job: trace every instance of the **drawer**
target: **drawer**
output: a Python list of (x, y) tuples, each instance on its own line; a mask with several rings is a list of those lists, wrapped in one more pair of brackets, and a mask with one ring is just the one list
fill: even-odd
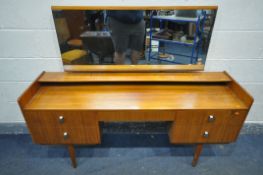
[(171, 128), (169, 132), (169, 136), (171, 144), (172, 143), (227, 143), (235, 141), (238, 135), (241, 128), (242, 127), (231, 125), (214, 125), (216, 126), (210, 125), (205, 126), (199, 125), (178, 125), (174, 124)]
[(97, 114), (98, 120), (103, 121), (130, 121), (128, 122), (137, 121), (174, 121), (176, 115), (176, 111), (157, 110), (152, 110), (146, 111), (148, 110), (143, 111), (131, 110), (125, 110), (123, 111), (98, 111)]
[(241, 126), (243, 123), (245, 119), (247, 114), (247, 110), (196, 110), (198, 111), (195, 110), (191, 111), (178, 111), (175, 120), (176, 124), (181, 125), (223, 125), (221, 124), (228, 125)]
[(29, 128), (34, 142), (40, 144), (99, 144), (100, 142), (100, 135), (99, 128), (95, 127), (80, 127), (74, 128), (76, 127), (66, 128), (61, 128), (50, 126), (51, 127), (44, 126), (38, 127), (34, 126)]
[(72, 127), (72, 126), (76, 127), (80, 125), (89, 126), (93, 126), (98, 124), (98, 122), (96, 116), (94, 112), (90, 112), (70, 111), (25, 111), (24, 114), (26, 122), (30, 125), (32, 124), (35, 125), (41, 125), (39, 126), (47, 125), (57, 127)]
[[(34, 142), (42, 144), (96, 144), (100, 143), (100, 131), (99, 124), (94, 113), (87, 112), (71, 111), (25, 111), (24, 114), (27, 125), (34, 141)], [(64, 139), (64, 134), (66, 135)]]

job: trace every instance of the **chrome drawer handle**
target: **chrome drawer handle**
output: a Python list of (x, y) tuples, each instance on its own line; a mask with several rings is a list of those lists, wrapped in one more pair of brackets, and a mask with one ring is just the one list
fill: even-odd
[(209, 134), (208, 130), (207, 132), (206, 130), (203, 135), (204, 138), (208, 138)]
[(213, 115), (209, 115), (208, 120), (210, 122), (211, 122), (215, 121), (215, 117)]
[(63, 136), (65, 140), (69, 138), (69, 135), (66, 131), (65, 133), (64, 131)]
[(59, 123), (64, 123), (64, 117), (63, 116), (59, 116)]
[(235, 113), (234, 111), (234, 115), (237, 116), (240, 114), (237, 110)]

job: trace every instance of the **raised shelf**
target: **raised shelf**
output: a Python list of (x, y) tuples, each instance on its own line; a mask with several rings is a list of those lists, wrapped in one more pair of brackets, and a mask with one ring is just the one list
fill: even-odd
[(229, 76), (223, 72), (209, 72), (203, 73), (205, 72), (185, 73), (142, 73), (106, 73), (77, 73), (57, 72), (45, 72), (38, 80), (38, 82), (47, 83), (52, 82), (57, 83), (80, 82), (227, 82), (231, 81)]
[(247, 109), (247, 107), (235, 94), (229, 87), (223, 84), (179, 84), (165, 83), (159, 84), (155, 83), (143, 84), (144, 83), (136, 84), (123, 83), (111, 84), (78, 84), (72, 83), (74, 84), (42, 85), (24, 109), (27, 110), (84, 110), (172, 110), (195, 109)]
[(204, 65), (198, 65), (192, 64), (190, 65), (65, 65), (64, 67), (65, 71), (70, 72), (86, 72), (84, 73), (91, 72), (120, 72), (124, 73), (138, 72), (142, 73), (157, 72), (186, 72), (197, 71), (201, 71), (204, 69)]

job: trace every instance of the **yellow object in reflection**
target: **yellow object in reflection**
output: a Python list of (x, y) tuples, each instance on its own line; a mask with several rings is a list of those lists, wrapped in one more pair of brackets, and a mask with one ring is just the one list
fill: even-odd
[(83, 57), (87, 55), (87, 51), (83, 50), (75, 49), (73, 50), (72, 50), (62, 53), (62, 57), (63, 63), (70, 64), (74, 61)]
[(73, 47), (82, 47), (83, 45), (82, 40), (78, 39), (72, 39), (68, 41), (67, 44)]

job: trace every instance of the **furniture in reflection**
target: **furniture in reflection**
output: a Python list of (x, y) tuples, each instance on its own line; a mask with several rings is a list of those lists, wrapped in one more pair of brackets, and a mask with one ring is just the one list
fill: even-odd
[[(71, 158), (73, 167), (77, 167), (75, 155), (74, 145), (89, 145), (100, 144), (103, 137), (101, 134), (99, 122), (122, 122), (169, 121), (171, 125), (168, 135), (171, 143), (176, 144), (193, 144), (197, 145), (192, 165), (196, 165), (203, 146), (203, 144), (217, 144), (230, 143), (235, 141), (246, 118), (248, 112), (253, 102), (253, 98), (234, 80), (225, 72), (187, 72), (183, 73), (165, 72), (160, 73), (118, 72), (102, 72), (96, 73), (92, 72), (84, 73), (56, 72), (43, 72), (29, 87), (18, 100), (21, 109), (33, 140), (36, 144), (44, 144), (48, 145), (59, 144), (68, 146), (69, 153)], [(115, 69), (118, 70), (117, 64)]]
[[(168, 16), (163, 16), (151, 15), (150, 18), (150, 46), (149, 48), (148, 59), (150, 63), (151, 59), (177, 64), (183, 64), (175, 60), (177, 59), (173, 60), (164, 59), (160, 57), (160, 53), (164, 54), (167, 53), (172, 55), (176, 55), (187, 58), (190, 58), (190, 64), (196, 64), (200, 52), (202, 40), (202, 36), (204, 29), (204, 25), (206, 18), (206, 14), (203, 10), (201, 14), (196, 17), (188, 17)], [(163, 22), (167, 21), (175, 23), (186, 23), (195, 24), (195, 32), (194, 36), (193, 41), (189, 42), (185, 39), (187, 41), (175, 40), (172, 35), (172, 39), (167, 39), (167, 38), (164, 34), (163, 38), (158, 38), (154, 37), (153, 30), (153, 21), (155, 20), (159, 21), (160, 25), (160, 29), (163, 29)], [(176, 49), (176, 45), (184, 46), (189, 48), (190, 46), (191, 50), (190, 54), (185, 54), (184, 52), (180, 53), (165, 49), (165, 44), (168, 44), (173, 45)], [(152, 51), (152, 41), (157, 41), (159, 42), (159, 46), (158, 51), (156, 53)], [(160, 45), (160, 44), (164, 44), (164, 46), (161, 50)]]
[(65, 10), (61, 11), (62, 15), (66, 20), (68, 25), (67, 26), (70, 33), (71, 38), (79, 38), (80, 34), (85, 30), (85, 15), (84, 11), (80, 10)]
[(74, 62), (79, 61), (77, 60), (82, 59), (86, 57), (87, 55), (87, 51), (78, 49), (73, 49), (75, 50), (72, 50), (62, 53), (61, 58), (62, 56), (62, 60), (64, 64), (74, 64)]
[(65, 18), (61, 17), (57, 18), (55, 18), (54, 21), (56, 29), (56, 31), (58, 39), (59, 44), (62, 44), (66, 42), (70, 37), (70, 33), (68, 27), (67, 20)]
[(98, 56), (99, 60), (99, 64), (101, 64), (105, 63), (104, 58), (106, 57), (110, 57), (111, 59), (110, 63), (113, 63), (113, 55), (115, 50), (114, 49), (113, 43), (111, 37), (110, 32), (106, 31), (86, 31), (80, 35), (83, 41), (84, 46), (85, 50), (87, 50), (94, 54)]
[(67, 41), (67, 43), (70, 47), (75, 48), (82, 49), (83, 47), (83, 43), (81, 39), (71, 39)]

